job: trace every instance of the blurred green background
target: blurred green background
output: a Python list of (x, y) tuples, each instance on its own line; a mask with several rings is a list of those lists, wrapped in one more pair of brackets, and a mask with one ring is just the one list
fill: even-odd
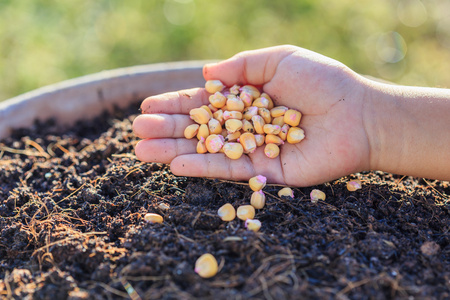
[(341, 61), (356, 71), (402, 84), (450, 87), (450, 1), (446, 0), (288, 0), (270, 0), (252, 1), (232, 0), (222, 1), (200, 0), (81, 0), (71, 1), (49, 0), (34, 0), (26, 1), (0, 0), (0, 101), (48, 84), (104, 70), (135, 65), (170, 61), (212, 59), (225, 59), (240, 51), (282, 44), (292, 44), (307, 48)]

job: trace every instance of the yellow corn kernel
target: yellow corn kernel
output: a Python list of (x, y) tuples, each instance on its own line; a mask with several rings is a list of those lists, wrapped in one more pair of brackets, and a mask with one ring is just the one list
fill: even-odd
[(226, 104), (221, 108), (223, 112), (227, 111), (228, 109), (226, 105)]
[(221, 109), (217, 110), (217, 111), (213, 113), (213, 118), (219, 121), (219, 123), (223, 126), (225, 122), (225, 121), (223, 117), (223, 111), (224, 110)]
[(320, 190), (316, 189), (313, 189), (310, 194), (311, 202), (313, 203), (317, 203), (319, 199), (320, 200), (325, 200), (326, 198), (326, 197), (325, 193)]
[(267, 180), (266, 176), (258, 175), (249, 179), (249, 184), (250, 188), (254, 191), (258, 191), (262, 190), (265, 187)]
[(211, 119), (213, 116), (213, 114), (209, 107), (207, 105), (202, 105), (201, 108), (205, 109), (209, 114)]
[(225, 204), (219, 208), (218, 212), (218, 216), (224, 221), (231, 221), (235, 219), (236, 215), (236, 211), (234, 207), (229, 203), (227, 203)]
[(199, 129), (199, 125), (197, 124), (191, 124), (185, 128), (184, 133), (185, 138), (190, 139), (191, 139), (196, 136)]
[(241, 120), (235, 119), (229, 119), (225, 121), (225, 127), (228, 131), (229, 133), (233, 133), (240, 130), (242, 128), (243, 124)]
[(265, 155), (269, 158), (274, 158), (278, 157), (280, 152), (280, 148), (276, 144), (270, 143), (265, 146), (264, 151)]
[(242, 205), (237, 208), (237, 210), (236, 214), (238, 218), (242, 220), (253, 219), (255, 215), (255, 208), (251, 205)]
[(240, 131), (236, 131), (236, 132), (228, 134), (225, 138), (226, 141), (229, 142), (233, 142), (238, 140), (241, 134), (241, 132)]
[(257, 147), (255, 138), (253, 134), (249, 132), (244, 132), (246, 133), (241, 134), (239, 138), (239, 141), (243, 147), (245, 153), (253, 153)]
[(147, 222), (154, 223), (162, 223), (163, 221), (163, 217), (161, 215), (153, 213), (149, 213), (145, 214), (144, 218)]
[(247, 107), (251, 106), (252, 102), (253, 102), (253, 98), (251, 94), (252, 93), (245, 92), (247, 91), (242, 91), (239, 96), (239, 97), (243, 102), (245, 107)]
[(250, 106), (250, 107), (245, 108), (243, 112), (243, 118), (249, 121), (253, 118), (252, 117), (258, 114), (258, 108), (254, 106)]
[(258, 114), (264, 119), (265, 123), (270, 123), (272, 122), (272, 118), (268, 109), (264, 108), (259, 108), (258, 110)]
[(229, 110), (225, 111), (224, 110), (223, 117), (225, 121), (231, 119), (243, 120), (243, 116), (241, 112), (237, 111), (227, 111)]
[(239, 98), (234, 95), (232, 96), (234, 97), (229, 97), (226, 103), (227, 107), (228, 110), (233, 111), (237, 111), (242, 112), (244, 109), (244, 102)]
[(198, 140), (202, 139), (200, 138), (206, 139), (210, 134), (208, 126), (209, 125), (203, 124), (202, 123), (199, 127), (199, 129), (197, 135)]
[(198, 142), (196, 148), (197, 153), (202, 154), (206, 153), (207, 151), (207, 149), (205, 144), (205, 140), (202, 136), (201, 138)]
[(214, 93), (222, 91), (225, 86), (220, 80), (207, 80), (205, 84), (205, 88), (208, 93), (214, 94)]
[(259, 231), (259, 230), (261, 227), (261, 222), (259, 220), (251, 219), (247, 219), (245, 222), (245, 227), (249, 230), (251, 230), (255, 232)]
[(273, 118), (271, 123), (274, 125), (277, 125), (281, 127), (284, 125), (285, 125), (284, 120), (284, 116), (281, 116)]
[(255, 99), (252, 104), (252, 106), (255, 106), (259, 108), (267, 108), (269, 105), (269, 100), (263, 97), (258, 97), (260, 98)]
[(229, 91), (231, 94), (238, 95), (239, 93), (240, 86), (236, 84), (233, 85), (233, 86), (229, 88)]
[(221, 108), (226, 104), (227, 99), (221, 92), (217, 92), (212, 95), (209, 96), (209, 101), (211, 105), (215, 107), (220, 109)]
[(220, 151), (224, 144), (224, 139), (222, 135), (213, 134), (211, 135), (210, 135), (206, 138), (205, 143), (206, 148), (209, 153), (216, 153)]
[(262, 94), (261, 92), (261, 96), (262, 98), (266, 98), (269, 102), (269, 104), (267, 108), (270, 110), (274, 107), (274, 105), (273, 101), (269, 95), (267, 93), (263, 92)]
[(284, 116), (285, 113), (288, 109), (288, 107), (284, 106), (279, 106), (272, 108), (270, 111), (272, 117), (274, 118), (282, 116)]
[(286, 187), (281, 189), (280, 189), (278, 193), (278, 196), (281, 197), (285, 196), (288, 197), (294, 198), (294, 194), (292, 189), (288, 187)]
[(264, 134), (263, 125), (264, 127), (265, 123), (262, 117), (258, 115), (256, 115), (252, 117), (253, 126), (255, 130), (256, 133), (260, 134)]
[(195, 108), (191, 110), (190, 111), (190, 118), (199, 124), (204, 124), (208, 123), (208, 122), (211, 117), (208, 111), (203, 108)]
[(212, 113), (216, 112), (219, 108), (213, 106), (212, 104), (208, 104), (208, 107)]
[(260, 190), (252, 193), (250, 204), (256, 209), (262, 209), (265, 205), (265, 193)]
[(281, 127), (277, 125), (267, 124), (266, 123), (263, 127), (264, 133), (269, 134), (271, 134), (276, 135), (280, 133), (281, 129)]
[(265, 143), (268, 144), (273, 144), (280, 145), (284, 144), (284, 142), (279, 136), (271, 134), (267, 134), (265, 137)]
[(241, 144), (239, 143), (235, 143), (231, 142), (229, 143), (225, 143), (223, 147), (222, 148), (226, 156), (231, 159), (239, 159), (243, 154), (244, 150)]
[(257, 147), (262, 146), (265, 142), (265, 136), (261, 134), (255, 134), (254, 137), (255, 135), (255, 139), (256, 141)]
[(219, 121), (213, 118), (211, 118), (208, 123), (209, 133), (212, 134), (221, 134), (222, 130), (222, 126)]
[(213, 255), (209, 253), (206, 253), (199, 257), (196, 262), (194, 271), (201, 277), (204, 278), (210, 278), (216, 275), (218, 271), (218, 265), (217, 261)]
[(259, 98), (261, 94), (257, 88), (251, 85), (246, 85), (241, 88), (241, 93), (244, 92), (246, 92), (252, 95), (253, 99)]
[(284, 115), (284, 122), (289, 125), (295, 127), (299, 125), (302, 115), (299, 111), (292, 109), (290, 109), (286, 111)]
[(362, 188), (362, 185), (360, 180), (358, 179), (352, 179), (351, 181), (347, 182), (346, 186), (349, 192), (350, 191), (355, 191)]
[(305, 138), (304, 130), (298, 127), (290, 127), (287, 134), (287, 142), (291, 144), (299, 143), (301, 141)]
[(254, 133), (254, 129), (252, 123), (245, 119), (242, 120), (243, 124), (242, 130), (245, 132), (247, 132)]
[(290, 126), (288, 124), (284, 124), (281, 128), (280, 133), (279, 131), (278, 136), (284, 141), (286, 141), (287, 137), (287, 134), (289, 130)]

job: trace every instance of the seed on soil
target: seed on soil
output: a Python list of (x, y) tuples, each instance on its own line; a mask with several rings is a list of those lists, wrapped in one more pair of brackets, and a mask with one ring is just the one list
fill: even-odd
[(229, 203), (225, 204), (219, 208), (218, 213), (219, 217), (224, 221), (231, 221), (235, 219), (236, 215), (236, 211), (233, 206)]
[(265, 205), (265, 193), (260, 190), (252, 193), (250, 204), (256, 209), (262, 209)]
[(259, 231), (259, 230), (261, 227), (261, 222), (259, 220), (251, 219), (247, 219), (245, 222), (245, 227), (249, 230), (251, 230), (255, 232)]
[(358, 179), (352, 179), (351, 181), (347, 182), (346, 186), (349, 192), (350, 191), (355, 191), (362, 188), (362, 185), (360, 180)]
[(236, 213), (237, 217), (242, 220), (253, 219), (255, 215), (255, 208), (251, 205), (241, 205), (243, 206), (239, 206)]
[(262, 175), (258, 175), (249, 179), (249, 184), (250, 188), (254, 191), (258, 191), (262, 190), (265, 186), (267, 181), (267, 178), (264, 176)]
[(313, 203), (317, 203), (319, 199), (320, 200), (325, 200), (326, 198), (326, 197), (325, 193), (320, 190), (316, 189), (313, 189), (310, 194), (311, 202)]
[(154, 213), (149, 213), (145, 214), (144, 218), (147, 222), (154, 223), (162, 223), (163, 221), (163, 217), (161, 215)]
[(294, 198), (294, 194), (292, 189), (288, 187), (284, 187), (286, 188), (282, 188), (278, 193), (278, 196), (281, 197), (285, 196), (289, 197)]
[(199, 257), (196, 262), (194, 271), (201, 277), (204, 278), (210, 278), (216, 275), (218, 271), (218, 265), (217, 261), (213, 255), (209, 253), (206, 253)]
[(207, 80), (205, 84), (205, 88), (208, 93), (214, 94), (214, 93), (222, 91), (225, 87), (221, 81), (219, 80)]

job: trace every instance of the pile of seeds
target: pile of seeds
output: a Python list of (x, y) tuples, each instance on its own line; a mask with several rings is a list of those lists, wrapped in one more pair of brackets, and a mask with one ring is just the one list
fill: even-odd
[(299, 126), (302, 115), (299, 111), (283, 106), (275, 106), (271, 98), (268, 94), (259, 91), (256, 87), (249, 85), (240, 86), (234, 85), (227, 90), (220, 80), (211, 80), (206, 82), (205, 87), (207, 92), (211, 93), (209, 100), (210, 104), (195, 108), (190, 111), (190, 116), (196, 123), (186, 127), (184, 135), (188, 140), (195, 137), (199, 140), (197, 144), (197, 153), (215, 153), (222, 152), (231, 159), (238, 159), (245, 153), (253, 153), (257, 147), (265, 145), (264, 152), (268, 158), (276, 158), (280, 152), (280, 147), (286, 141), (291, 144), (300, 143), (305, 137), (304, 131)]

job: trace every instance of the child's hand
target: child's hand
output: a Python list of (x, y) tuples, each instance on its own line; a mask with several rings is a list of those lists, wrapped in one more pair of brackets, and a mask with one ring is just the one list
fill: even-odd
[(172, 172), (177, 175), (211, 177), (235, 180), (245, 180), (259, 174), (266, 176), (269, 182), (298, 186), (306, 186), (322, 183), (352, 173), (370, 169), (370, 145), (365, 126), (364, 113), (368, 88), (364, 79), (339, 62), (304, 49), (291, 46), (282, 46), (259, 50), (244, 52), (218, 64), (206, 65), (203, 70), (205, 80), (219, 79), (227, 86), (248, 84), (259, 86), (271, 96), (276, 106), (282, 105), (301, 111), (303, 115), (300, 126), (305, 132), (306, 138), (298, 144), (285, 144), (280, 147), (280, 156), (274, 159), (266, 158), (260, 146), (253, 154), (243, 155), (239, 160), (231, 160), (222, 153), (212, 154), (196, 154), (197, 139), (188, 140), (183, 137), (184, 128), (193, 122), (189, 117), (189, 110), (207, 103), (209, 94), (202, 88), (164, 94), (146, 99), (141, 106), (143, 114), (136, 118), (133, 125), (136, 135), (144, 139), (136, 145), (136, 155), (140, 160), (148, 162), (170, 163)]

